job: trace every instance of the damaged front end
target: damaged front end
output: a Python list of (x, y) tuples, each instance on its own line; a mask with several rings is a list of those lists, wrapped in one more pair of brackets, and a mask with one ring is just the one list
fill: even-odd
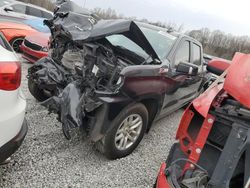
[[(28, 70), (29, 87), (30, 91), (33, 95), (37, 99), (52, 112), (58, 114), (58, 119), (62, 122), (64, 135), (70, 140), (70, 129), (82, 126), (85, 126), (86, 130), (90, 129), (89, 124), (85, 121), (91, 121), (93, 114), (104, 102), (99, 98), (114, 95), (121, 93), (121, 88), (124, 82), (124, 76), (120, 74), (124, 68), (130, 65), (141, 64), (151, 60), (158, 59), (156, 54), (139, 28), (134, 22), (125, 20), (109, 21), (98, 21), (89, 14), (81, 14), (80, 7), (70, 6), (72, 1), (62, 1), (54, 13), (54, 19), (43, 21), (51, 29), (50, 52), (50, 56), (39, 60)], [(112, 35), (124, 35), (141, 47), (148, 53), (150, 58), (144, 58), (137, 54), (117, 46), (113, 46), (107, 38)], [(73, 12), (72, 7), (77, 10)]]
[(85, 112), (91, 112), (103, 103), (98, 98), (99, 95), (105, 94), (116, 93), (123, 83), (119, 74), (124, 65), (117, 63), (117, 59), (111, 54), (105, 46), (90, 44), (85, 44), (84, 49), (67, 50), (64, 54), (60, 64), (57, 63), (58, 61), (48, 57), (40, 60), (33, 67), (29, 69), (29, 79), (33, 81), (42, 91), (47, 93), (48, 99), (44, 100), (41, 104), (47, 107), (51, 111), (59, 115), (59, 119), (63, 125), (63, 131), (68, 140), (70, 137), (69, 132), (70, 128), (80, 127), (83, 123), (83, 119), (85, 115)]
[[(199, 97), (193, 101), (191, 105), (185, 110), (176, 135), (178, 142), (173, 145), (166, 162), (162, 164), (157, 180), (156, 188), (163, 188), (174, 187), (179, 188), (198, 188), (202, 187), (217, 188), (222, 188), (247, 187), (250, 176), (250, 107), (249, 93), (250, 94), (248, 77), (250, 72), (250, 56), (243, 54), (236, 54), (230, 67), (208, 90)], [(226, 74), (225, 82), (223, 84), (223, 79)]]

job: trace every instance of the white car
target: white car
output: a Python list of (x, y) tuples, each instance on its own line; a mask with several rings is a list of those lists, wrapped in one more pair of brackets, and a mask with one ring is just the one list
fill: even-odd
[(5, 19), (15, 20), (19, 21), (21, 20), (33, 18), (38, 17), (42, 18), (51, 19), (53, 16), (52, 12), (49, 11), (41, 7), (36, 6), (31, 4), (28, 4), (13, 0), (0, 0), (0, 18)]
[(1, 52), (0, 61), (0, 163), (3, 163), (7, 159), (18, 149), (25, 137), (28, 129), (27, 123), (25, 119), (26, 100), (20, 88), (21, 80), (21, 65), (16, 55), (13, 51), (6, 39), (0, 33), (0, 54)]

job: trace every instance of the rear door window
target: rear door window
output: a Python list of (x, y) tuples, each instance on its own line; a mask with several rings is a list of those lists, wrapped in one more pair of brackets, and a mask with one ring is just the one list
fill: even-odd
[(22, 13), (20, 14), (25, 14), (26, 12), (26, 6), (24, 5), (19, 4), (15, 4), (11, 6), (13, 8), (13, 12)]
[(184, 41), (177, 50), (175, 58), (175, 66), (176, 66), (181, 62), (190, 62), (190, 42), (188, 41)]
[(25, 12), (29, 15), (37, 17), (43, 17), (42, 14), (41, 10), (37, 9), (33, 7), (27, 6), (27, 11)]
[(199, 66), (200, 64), (201, 66), (201, 47), (194, 43), (193, 44), (193, 62), (194, 64)]

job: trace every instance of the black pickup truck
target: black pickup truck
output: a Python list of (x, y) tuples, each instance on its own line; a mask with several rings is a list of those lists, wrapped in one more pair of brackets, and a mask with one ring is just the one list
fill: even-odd
[(188, 36), (151, 25), (127, 20), (102, 20), (95, 22), (85, 15), (81, 15), (70, 11), (65, 14), (65, 8), (62, 13), (59, 8), (55, 13), (54, 19), (45, 21), (51, 30), (51, 56), (42, 59), (35, 63), (29, 70), (28, 76), (29, 80), (29, 88), (32, 95), (51, 111), (57, 113), (62, 124), (64, 134), (69, 140), (71, 128), (83, 127), (89, 135), (90, 139), (97, 143), (98, 149), (111, 159), (124, 157), (132, 152), (140, 142), (145, 132), (149, 130), (154, 121), (186, 105), (208, 87), (210, 79), (203, 65), (203, 52), (201, 44)]

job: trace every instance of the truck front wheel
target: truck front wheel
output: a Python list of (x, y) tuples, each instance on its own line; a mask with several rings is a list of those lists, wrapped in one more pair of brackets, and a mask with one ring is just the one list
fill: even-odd
[(97, 147), (107, 158), (112, 159), (121, 158), (126, 156), (133, 152), (133, 151), (138, 145), (142, 139), (146, 130), (148, 121), (148, 112), (145, 106), (140, 103), (135, 103), (137, 104), (130, 105), (122, 110), (112, 122), (111, 124), (112, 130), (108, 131), (102, 140), (97, 143)]

